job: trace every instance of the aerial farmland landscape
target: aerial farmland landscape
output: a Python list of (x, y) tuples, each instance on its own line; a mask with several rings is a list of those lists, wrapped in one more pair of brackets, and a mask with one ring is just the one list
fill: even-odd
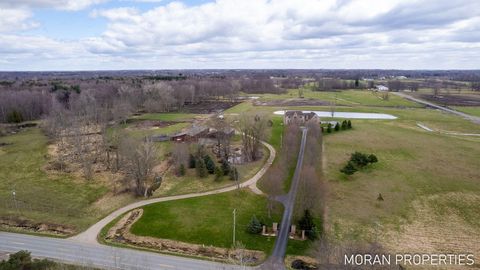
[(138, 269), (463, 269), (480, 269), (480, 21), (478, 1), (262, 1), (78, 0), (0, 0), (0, 270), (33, 269), (57, 270)]

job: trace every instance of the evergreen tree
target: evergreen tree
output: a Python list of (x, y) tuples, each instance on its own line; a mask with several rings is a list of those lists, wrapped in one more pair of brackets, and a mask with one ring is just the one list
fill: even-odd
[(369, 158), (365, 154), (355, 151), (351, 156), (350, 161), (355, 165), (361, 168), (369, 164)]
[(353, 163), (350, 161), (339, 171), (347, 175), (353, 175), (357, 170)]
[(350, 120), (349, 121), (348, 119), (347, 124), (348, 129), (351, 129), (352, 128), (352, 124)]
[(314, 222), (313, 217), (308, 209), (305, 209), (303, 217), (299, 220), (298, 224), (300, 230), (305, 230), (306, 236), (311, 240), (312, 240), (316, 239), (317, 235), (316, 230), (316, 226)]
[(327, 128), (327, 133), (331, 133), (332, 131), (332, 124), (330, 123), (328, 123)]
[(204, 161), (208, 172), (210, 174), (214, 174), (215, 170), (215, 166), (216, 167), (214, 162), (209, 155), (205, 155), (204, 157)]
[(341, 125), (341, 129), (344, 130), (348, 129), (347, 128), (347, 121), (345, 120), (343, 120)]
[(192, 154), (190, 154), (189, 157), (189, 168), (195, 168), (196, 166), (196, 159), (194, 155)]
[(253, 215), (246, 229), (248, 233), (253, 234), (259, 234), (262, 230), (262, 225), (256, 217), (257, 216)]
[(180, 164), (179, 170), (179, 174), (180, 176), (184, 176), (186, 173), (185, 165), (184, 164)]
[(196, 160), (196, 168), (197, 176), (201, 178), (203, 178), (207, 176), (208, 172), (206, 166), (206, 165), (203, 159), (200, 158)]
[(224, 174), (221, 168), (219, 167), (215, 167), (215, 179), (213, 180), (217, 181), (221, 181)]
[(229, 175), (231, 169), (228, 160), (224, 159), (221, 162), (221, 168), (223, 172), (224, 175)]
[(334, 131), (339, 131), (340, 129), (340, 124), (337, 122), (334, 128), (336, 130)]
[(370, 163), (374, 163), (378, 162), (378, 161), (377, 157), (373, 154), (370, 154), (368, 157), (368, 162)]

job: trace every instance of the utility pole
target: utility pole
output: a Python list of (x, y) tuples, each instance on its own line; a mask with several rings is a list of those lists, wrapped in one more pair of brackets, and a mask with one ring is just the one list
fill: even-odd
[(233, 246), (235, 246), (236, 239), (235, 238), (236, 235), (235, 234), (236, 228), (235, 230), (236, 224), (236, 209), (234, 209), (233, 212)]

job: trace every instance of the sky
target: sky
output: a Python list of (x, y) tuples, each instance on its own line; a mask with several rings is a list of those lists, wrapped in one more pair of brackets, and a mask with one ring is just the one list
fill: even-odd
[(183, 1), (161, 0), (0, 0), (0, 70), (5, 71), (168, 69), (377, 69), (480, 69), (480, 0), (301, 0), (223, 0), (211, 1), (193, 0)]

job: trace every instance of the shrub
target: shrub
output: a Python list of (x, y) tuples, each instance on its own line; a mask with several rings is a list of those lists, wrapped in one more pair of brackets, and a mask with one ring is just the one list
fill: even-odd
[(374, 163), (378, 162), (378, 161), (377, 157), (373, 154), (370, 154), (368, 157), (368, 162), (370, 163)]
[(350, 160), (340, 171), (341, 172), (347, 175), (353, 175), (357, 170), (356, 168)]
[(18, 251), (18, 252), (10, 255), (8, 261), (0, 261), (0, 269), (5, 270), (31, 270), (29, 269), (36, 270), (40, 270), (53, 269), (56, 264), (50, 260), (44, 259), (40, 260), (31, 258), (30, 252), (26, 251)]
[(347, 121), (345, 120), (343, 120), (341, 125), (341, 129), (344, 130), (348, 129), (347, 128)]
[(247, 226), (246, 231), (251, 234), (259, 234), (262, 230), (262, 225), (256, 217), (254, 214), (251, 219), (248, 225)]
[(339, 131), (340, 129), (340, 124), (337, 122), (334, 128), (336, 130), (334, 131)]
[(356, 166), (360, 167), (360, 168), (365, 166), (368, 165), (369, 161), (369, 159), (367, 155), (356, 151), (351, 156), (350, 161), (352, 161)]
[(350, 129), (352, 128), (352, 124), (350, 120), (348, 120), (347, 123), (347, 128)]
[(331, 133), (332, 131), (332, 124), (330, 123), (328, 123), (327, 128), (327, 133)]

